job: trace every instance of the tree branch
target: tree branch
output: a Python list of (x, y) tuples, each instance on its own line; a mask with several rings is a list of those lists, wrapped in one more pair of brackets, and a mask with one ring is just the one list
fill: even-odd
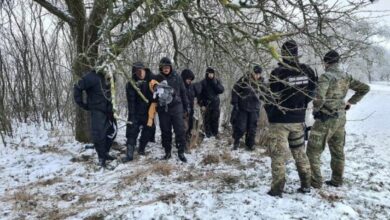
[(68, 23), (70, 24), (74, 24), (75, 20), (76, 19), (67, 13), (68, 12), (63, 11), (57, 7), (45, 0), (32, 0), (43, 7), (51, 13), (56, 16)]

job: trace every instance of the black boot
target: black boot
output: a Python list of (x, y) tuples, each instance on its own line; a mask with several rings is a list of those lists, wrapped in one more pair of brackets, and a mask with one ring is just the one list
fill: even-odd
[(302, 187), (298, 189), (298, 192), (303, 194), (310, 193), (311, 189), (310, 191), (310, 187)]
[(343, 184), (338, 184), (334, 183), (330, 180), (324, 182), (326, 183), (326, 184), (330, 186), (337, 187), (339, 187)]
[(146, 155), (145, 150), (145, 145), (141, 144), (140, 145), (138, 150), (138, 154), (141, 155)]
[(112, 156), (111, 156), (108, 152), (104, 154), (105, 159), (111, 161), (116, 159), (116, 157)]
[(238, 150), (239, 146), (239, 142), (240, 144), (239, 139), (237, 142), (235, 139), (232, 150)]
[(246, 145), (245, 149), (248, 151), (254, 151), (254, 146), (250, 146)]
[(106, 159), (104, 158), (99, 158), (99, 160), (98, 165), (103, 168), (106, 168)]
[(171, 158), (171, 152), (166, 152), (164, 158), (163, 156), (163, 160), (167, 160)]
[(180, 160), (181, 161), (185, 163), (187, 162), (187, 160), (184, 154), (185, 153), (178, 153), (178, 156)]
[(278, 197), (282, 198), (282, 193), (280, 192), (273, 192), (271, 189), (267, 194), (274, 197)]
[(126, 157), (125, 157), (121, 160), (124, 162), (132, 161), (133, 159), (134, 150), (134, 146), (129, 144), (127, 146), (127, 150)]

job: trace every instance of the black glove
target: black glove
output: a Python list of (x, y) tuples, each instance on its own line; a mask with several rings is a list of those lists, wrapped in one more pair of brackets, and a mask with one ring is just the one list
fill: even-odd
[(318, 110), (317, 112), (313, 112), (312, 114), (314, 118), (315, 119), (319, 119), (321, 115), (321, 114)]
[(345, 107), (346, 112), (347, 111), (351, 108), (351, 104), (347, 104)]
[(80, 105), (81, 108), (87, 111), (89, 111), (89, 109), (88, 104), (82, 103), (82, 105)]

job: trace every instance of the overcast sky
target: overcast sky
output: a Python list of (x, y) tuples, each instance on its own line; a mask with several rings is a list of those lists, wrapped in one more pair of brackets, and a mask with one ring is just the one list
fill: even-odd
[[(364, 13), (368, 13), (368, 11), (372, 11), (370, 13), (371, 16), (376, 16), (380, 17), (375, 19), (382, 25), (386, 25), (390, 27), (390, 0), (377, 0), (377, 1), (366, 8), (362, 9), (364, 10)], [(380, 44), (384, 46), (389, 50), (390, 50), (390, 40), (385, 41), (387, 42), (380, 42)], [(382, 41), (384, 40), (382, 39), (381, 39)]]

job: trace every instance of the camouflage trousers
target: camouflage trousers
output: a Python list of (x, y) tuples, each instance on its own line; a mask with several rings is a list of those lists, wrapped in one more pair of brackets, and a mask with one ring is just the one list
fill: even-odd
[(345, 130), (346, 118), (345, 114), (341, 114), (338, 118), (334, 118), (324, 121), (316, 120), (311, 130), (307, 148), (307, 154), (310, 162), (311, 168), (312, 178), (311, 183), (313, 187), (317, 188), (321, 188), (323, 180), (321, 174), (321, 155), (325, 148), (326, 143), (328, 144), (331, 156), (331, 163), (332, 175), (331, 182), (338, 185), (342, 185), (345, 158), (344, 154), (345, 134)]
[(301, 183), (301, 187), (305, 188), (310, 186), (310, 165), (307, 156), (305, 152), (304, 139), (304, 127), (303, 123), (271, 123), (269, 126), (268, 145), (271, 158), (272, 178), (271, 191), (276, 194), (282, 193), (284, 188), (285, 182), (285, 175), (286, 169), (285, 165), (287, 153), (289, 148), (296, 163), (297, 168)]

